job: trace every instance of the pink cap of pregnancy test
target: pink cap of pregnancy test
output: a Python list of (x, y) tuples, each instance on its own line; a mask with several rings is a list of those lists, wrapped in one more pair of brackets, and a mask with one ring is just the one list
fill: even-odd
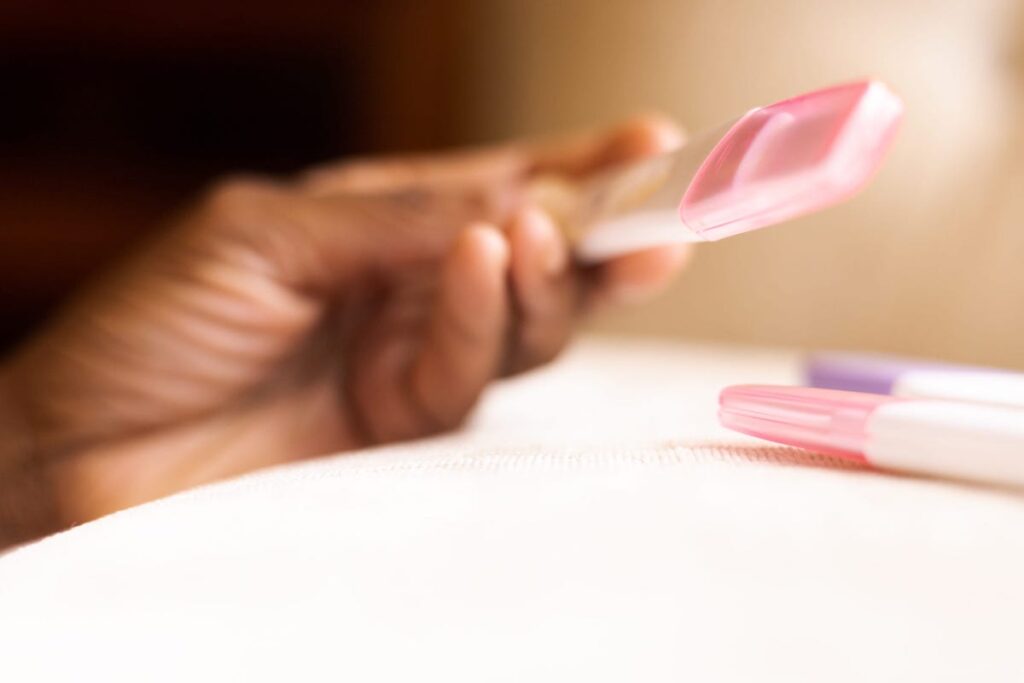
[(863, 187), (877, 171), (894, 137), (904, 110), (901, 100), (879, 81), (863, 81), (824, 89), (753, 110), (738, 120), (705, 159), (679, 204), (679, 216), (691, 230), (707, 240), (717, 240), (803, 215), (847, 199)]
[(902, 400), (888, 396), (803, 387), (756, 385), (739, 385), (726, 388), (721, 392), (719, 418), (722, 425), (730, 429), (767, 440), (865, 462), (864, 449), (867, 439), (867, 422), (876, 409), (885, 404)]

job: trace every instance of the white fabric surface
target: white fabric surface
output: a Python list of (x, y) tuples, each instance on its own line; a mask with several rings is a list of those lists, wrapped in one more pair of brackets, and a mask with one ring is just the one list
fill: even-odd
[(0, 558), (0, 680), (703, 681), (1023, 681), (1024, 500), (1006, 492), (867, 471), (790, 449), (765, 446), (722, 431), (715, 424), (717, 390), (726, 383), (793, 380), (793, 354), (635, 342), (587, 341), (553, 368), (508, 383), (491, 393), (470, 429), (456, 435), (272, 470), (142, 506), (66, 532)]

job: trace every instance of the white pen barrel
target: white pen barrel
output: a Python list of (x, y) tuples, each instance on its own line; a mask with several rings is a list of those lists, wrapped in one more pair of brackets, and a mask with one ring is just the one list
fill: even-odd
[(994, 371), (952, 370), (912, 370), (904, 373), (894, 382), (892, 394), (904, 397), (962, 401), (999, 406), (1024, 408), (1024, 375), (1018, 373)]
[(873, 412), (867, 423), (867, 442), (864, 452), (871, 463), (882, 468), (997, 484), (1024, 487), (1024, 411), (1014, 409), (945, 401), (909, 400), (885, 404)]

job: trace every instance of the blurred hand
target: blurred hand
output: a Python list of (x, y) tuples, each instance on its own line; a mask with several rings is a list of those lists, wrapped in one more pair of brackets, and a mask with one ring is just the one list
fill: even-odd
[(606, 132), (546, 144), (522, 144), (446, 156), (354, 162), (318, 169), (287, 185), (258, 180), (232, 180), (219, 185), (150, 246), (73, 303), (51, 326), (4, 365), (2, 397), (23, 439), (0, 471), (0, 499), (6, 494), (8, 511), (34, 482), (33, 501), (57, 528), (187, 488), (265, 466), (370, 445), (428, 435), (460, 425), (490, 381), (549, 362), (566, 344), (578, 315), (594, 301), (637, 300), (662, 288), (687, 259), (685, 246), (651, 250), (585, 270), (573, 264), (558, 230), (541, 210), (523, 205), (524, 186), (537, 174), (585, 175), (611, 164), (660, 152), (680, 143), (677, 129), (658, 119), (640, 119)]

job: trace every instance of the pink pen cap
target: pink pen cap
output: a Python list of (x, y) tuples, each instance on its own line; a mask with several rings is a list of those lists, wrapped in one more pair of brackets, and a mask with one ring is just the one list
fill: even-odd
[(865, 460), (863, 453), (866, 442), (865, 426), (871, 413), (880, 406), (895, 399), (890, 397), (873, 394), (798, 387), (782, 387), (758, 385), (741, 385), (727, 388), (721, 392), (719, 418), (722, 425), (730, 429), (768, 440), (852, 459)]
[(727, 387), (720, 395), (720, 422), (727, 428), (771, 441), (863, 462), (882, 468), (1005, 485), (1024, 486), (1024, 414), (1018, 409), (953, 401), (899, 398), (885, 395), (801, 387), (753, 385)]
[(844, 201), (867, 184), (880, 166), (898, 128), (904, 110), (901, 100), (879, 81), (861, 81), (819, 90), (752, 110), (737, 119), (695, 139), (678, 150), (617, 168), (585, 180), (569, 192), (539, 192), (540, 203), (556, 214), (574, 242), (577, 254), (583, 261), (598, 261), (644, 248), (680, 242), (712, 241), (779, 223)]

